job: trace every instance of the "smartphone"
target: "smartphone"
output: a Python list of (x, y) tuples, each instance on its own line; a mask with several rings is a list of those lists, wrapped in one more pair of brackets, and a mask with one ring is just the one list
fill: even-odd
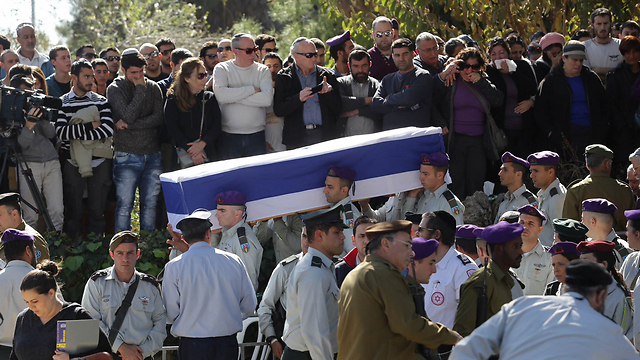
[(311, 87), (311, 92), (314, 94), (320, 92), (322, 90), (323, 86), (323, 84), (321, 83), (316, 86), (312, 88)]

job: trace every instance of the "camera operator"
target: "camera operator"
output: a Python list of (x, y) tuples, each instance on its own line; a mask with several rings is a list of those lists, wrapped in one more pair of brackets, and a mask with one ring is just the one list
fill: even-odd
[[(62, 184), (62, 174), (57, 152), (51, 140), (55, 135), (55, 129), (53, 123), (44, 118), (41, 109), (33, 107), (26, 113), (24, 127), (18, 130), (17, 140), (22, 152), (24, 159), (31, 170), (37, 187), (43, 193), (48, 211), (56, 231), (62, 230), (64, 215)], [(32, 90), (36, 80), (30, 75), (14, 75), (11, 80), (11, 86), (23, 90)], [(34, 197), (31, 193), (24, 176), (19, 176), (19, 183), (20, 193), (23, 199), (30, 204), (35, 205)], [(26, 223), (35, 228), (37, 224), (38, 216), (31, 207), (25, 206), (23, 210), (23, 217)]]

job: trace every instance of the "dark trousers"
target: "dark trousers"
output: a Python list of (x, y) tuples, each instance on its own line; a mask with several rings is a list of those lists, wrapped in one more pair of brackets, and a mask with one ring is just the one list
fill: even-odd
[(87, 216), (87, 234), (91, 233), (102, 234), (105, 230), (105, 224), (104, 213), (112, 177), (112, 159), (106, 159), (98, 166), (93, 168), (93, 176), (83, 178), (80, 174), (77, 167), (74, 166), (65, 159), (63, 162), (63, 177), (64, 213), (64, 232), (73, 238), (80, 235), (82, 214), (82, 204), (83, 196), (86, 186), (88, 191)]
[(192, 338), (182, 337), (179, 339), (178, 360), (237, 360), (239, 351), (236, 335), (229, 335), (229, 336), (205, 338)]
[(457, 133), (453, 137), (451, 148), (449, 149), (450, 163), (449, 169), (452, 180), (450, 188), (456, 196), (462, 200), (471, 195), (476, 191), (482, 191), (486, 173), (486, 158), (483, 140), (483, 136), (469, 136)]
[(309, 350), (304, 352), (294, 350), (287, 347), (285, 347), (281, 360), (312, 360)]
[(265, 130), (251, 134), (235, 134), (222, 132), (218, 141), (218, 151), (222, 159), (230, 159), (265, 154), (266, 152), (266, 145)]

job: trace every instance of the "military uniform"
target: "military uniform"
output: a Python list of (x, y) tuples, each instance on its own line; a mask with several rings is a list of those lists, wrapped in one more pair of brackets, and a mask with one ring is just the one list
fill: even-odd
[(95, 272), (87, 282), (83, 294), (82, 305), (94, 319), (100, 320), (100, 327), (108, 337), (116, 316), (116, 312), (121, 306), (129, 288), (136, 278), (140, 279), (132, 301), (118, 334), (112, 345), (112, 349), (115, 354), (122, 344), (137, 345), (143, 350), (142, 356), (146, 358), (152, 356), (161, 349), (166, 335), (166, 315), (160, 291), (160, 284), (151, 276), (136, 271), (129, 283), (124, 283), (118, 280), (114, 267)]
[(553, 269), (551, 263), (551, 254), (548, 253), (548, 249), (543, 246), (539, 240), (530, 252), (523, 254), (522, 260), (519, 268), (512, 269), (520, 280), (525, 284), (523, 293), (526, 295), (543, 295), (547, 284), (554, 280)]
[(361, 216), (360, 211), (355, 207), (351, 201), (351, 199), (348, 195), (347, 197), (343, 199), (333, 206), (338, 206), (342, 205), (344, 210), (342, 214), (342, 219), (344, 223), (349, 228), (345, 228), (343, 232), (346, 239), (348, 239), (344, 241), (344, 250), (342, 256), (343, 256), (350, 252), (355, 246), (350, 240), (354, 234), (353, 226), (356, 219)]
[(272, 241), (277, 264), (293, 255), (300, 253), (301, 249), (300, 239), (303, 225), (301, 218), (298, 214), (293, 214), (266, 221), (261, 221), (253, 227), (254, 233), (263, 247), (267, 242)]
[(538, 203), (536, 197), (523, 185), (511, 193), (507, 192), (503, 201), (500, 205), (494, 221), (494, 224), (498, 222), (501, 215), (508, 211), (516, 211), (521, 207), (528, 204), (538, 208)]
[[(258, 279), (263, 251), (263, 248), (249, 225), (242, 220), (228, 229), (223, 227), (220, 240), (215, 248), (232, 253), (238, 256), (243, 262), (255, 291), (258, 287)], [(245, 236), (241, 236), (243, 231)]]
[(399, 193), (394, 196), (390, 197), (380, 208), (376, 210), (370, 209), (362, 214), (379, 222), (392, 221), (403, 219), (404, 215), (403, 210), (404, 203), (407, 197), (405, 193)]
[(543, 226), (543, 230), (539, 236), (540, 240), (544, 246), (552, 246), (554, 239), (554, 235), (553, 220), (557, 218), (561, 218), (566, 194), (567, 191), (557, 178), (544, 190), (540, 189), (537, 193), (538, 205), (538, 209), (541, 210), (547, 219)]
[(604, 315), (609, 318), (622, 327), (623, 334), (631, 341), (634, 337), (633, 326), (634, 311), (633, 304), (633, 300), (631, 297), (627, 297), (624, 291), (618, 282), (614, 280), (608, 287), (607, 291), (608, 295), (605, 301), (605, 308), (603, 314)]
[(411, 212), (422, 214), (426, 212), (433, 212), (441, 210), (450, 213), (456, 220), (456, 224), (460, 225), (464, 224), (463, 215), (465, 208), (461, 201), (448, 189), (447, 184), (443, 184), (433, 192), (426, 190), (418, 195), (418, 198), (407, 197), (404, 203), (402, 213)]
[(636, 286), (639, 282), (640, 272), (640, 252), (636, 251), (628, 255), (624, 261), (620, 269), (624, 280), (631, 290), (634, 290)]
[[(32, 235), (34, 239), (34, 243), (36, 251), (36, 257), (38, 263), (50, 259), (49, 247), (45, 239), (40, 233), (30, 226), (23, 220), (16, 228), (18, 230), (24, 231)], [(6, 260), (5, 257), (2, 243), (0, 243), (0, 260)]]
[(614, 253), (616, 257), (616, 261), (615, 268), (619, 270), (626, 259), (630, 254), (634, 253), (634, 250), (630, 249), (627, 241), (626, 241), (621, 238), (616, 234), (615, 230), (612, 230), (607, 236), (604, 240), (613, 242), (615, 245)]
[(0, 321), (0, 355), (6, 352), (4, 359), (9, 359), (9, 351), (1, 347), (10, 348), (13, 346), (12, 342), (15, 328), (17, 315), (27, 307), (20, 290), (20, 286), (27, 273), (34, 269), (29, 263), (21, 260), (13, 260), (8, 263), (6, 267), (0, 271), (0, 287), (3, 291), (0, 291), (0, 314), (5, 321)]

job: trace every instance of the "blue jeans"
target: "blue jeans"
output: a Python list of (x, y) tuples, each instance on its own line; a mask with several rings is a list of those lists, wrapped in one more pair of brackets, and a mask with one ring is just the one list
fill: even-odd
[(265, 130), (251, 134), (235, 134), (222, 132), (218, 141), (218, 152), (223, 160), (257, 155), (266, 154), (266, 149)]
[(161, 153), (159, 152), (147, 155), (140, 155), (123, 152), (115, 151), (113, 161), (113, 176), (116, 189), (117, 202), (115, 224), (116, 231), (131, 230), (131, 214), (133, 207), (136, 188), (139, 188), (140, 206), (140, 229), (152, 231), (155, 229), (156, 206), (161, 187), (159, 176), (162, 171)]

